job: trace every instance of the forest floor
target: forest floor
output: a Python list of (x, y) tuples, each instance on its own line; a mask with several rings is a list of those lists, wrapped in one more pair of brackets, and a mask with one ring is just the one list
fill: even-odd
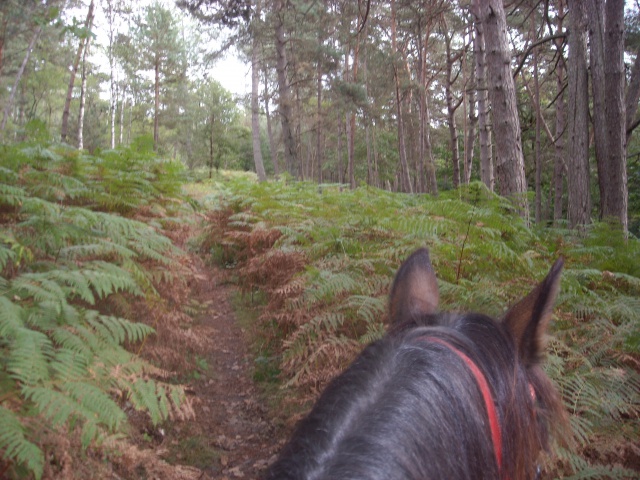
[[(100, 477), (117, 480), (132, 479), (226, 480), (241, 479), (255, 479), (273, 461), (287, 434), (286, 420), (281, 419), (269, 406), (269, 396), (262, 387), (253, 380), (254, 360), (251, 350), (252, 333), (249, 325), (244, 327), (234, 311), (233, 300), (240, 293), (228, 282), (225, 270), (213, 265), (207, 265), (197, 252), (189, 252), (183, 241), (177, 243), (188, 255), (183, 262), (190, 270), (185, 297), (191, 305), (198, 306), (189, 327), (189, 336), (196, 340), (185, 352), (185, 345), (168, 337), (163, 342), (165, 351), (174, 350), (167, 355), (196, 358), (189, 368), (171, 373), (184, 385), (195, 415), (186, 421), (169, 421), (153, 428), (146, 416), (131, 414), (133, 443), (120, 452), (118, 459), (112, 464), (108, 474)], [(177, 310), (184, 310), (187, 305), (174, 305)]]
[[(190, 382), (188, 392), (196, 398), (195, 407), (196, 417), (189, 422), (174, 424), (174, 452), (176, 463), (186, 460), (193, 460), (203, 473), (202, 477), (221, 480), (239, 478), (254, 479), (269, 464), (280, 444), (276, 429), (271, 423), (263, 394), (253, 380), (253, 359), (248, 346), (250, 333), (239, 325), (231, 303), (231, 296), (235, 294), (234, 289), (225, 283), (225, 273), (218, 268), (206, 265), (199, 257), (192, 260), (198, 271), (192, 286), (195, 299), (199, 304), (208, 306), (195, 321), (192, 332), (197, 336), (211, 339), (211, 347), (204, 358), (205, 372)], [(213, 452), (213, 455), (204, 455), (203, 459), (211, 461), (210, 465), (197, 465), (203, 461), (197, 458), (197, 451)]]

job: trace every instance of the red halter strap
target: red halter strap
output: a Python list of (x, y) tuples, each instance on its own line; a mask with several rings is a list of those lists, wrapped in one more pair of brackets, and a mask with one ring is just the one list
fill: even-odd
[(473, 361), (463, 352), (445, 340), (435, 337), (428, 336), (421, 339), (438, 343), (445, 346), (458, 355), (464, 362), (473, 374), (481, 391), (487, 412), (496, 459), (499, 471), (502, 471), (502, 448), (501, 431), (495, 406), (489, 386), (483, 373)]

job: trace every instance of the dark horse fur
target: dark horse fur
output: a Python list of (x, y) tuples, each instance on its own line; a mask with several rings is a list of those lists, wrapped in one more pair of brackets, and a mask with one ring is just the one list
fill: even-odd
[[(265, 480), (343, 480), (530, 479), (535, 477), (537, 458), (548, 442), (548, 427), (562, 423), (563, 413), (555, 390), (539, 365), (544, 345), (543, 339), (558, 289), (563, 261), (556, 261), (545, 279), (527, 296), (510, 309), (500, 322), (478, 313), (439, 313), (437, 284), (427, 249), (421, 249), (410, 256), (397, 273), (390, 296), (390, 328), (385, 337), (367, 347), (346, 371), (332, 381), (318, 400), (311, 412), (299, 425), (278, 459), (266, 473)], [(489, 386), (500, 428), (502, 466), (498, 465), (485, 402), (477, 378), (455, 349), (469, 357), (481, 372)]]

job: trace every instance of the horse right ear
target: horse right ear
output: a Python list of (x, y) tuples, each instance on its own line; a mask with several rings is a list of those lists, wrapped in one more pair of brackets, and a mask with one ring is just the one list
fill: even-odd
[(546, 278), (525, 297), (508, 310), (504, 318), (504, 323), (513, 336), (521, 359), (525, 365), (529, 366), (538, 363), (545, 347), (544, 337), (550, 320), (552, 316), (552, 310), (559, 290), (561, 273), (563, 266), (563, 259), (558, 259), (551, 268)]
[(393, 282), (390, 295), (390, 320), (392, 324), (396, 324), (423, 317), (425, 315), (433, 314), (437, 312), (439, 300), (439, 294), (436, 277), (430, 262), (429, 254), (427, 248), (422, 248), (413, 253), (400, 267)]

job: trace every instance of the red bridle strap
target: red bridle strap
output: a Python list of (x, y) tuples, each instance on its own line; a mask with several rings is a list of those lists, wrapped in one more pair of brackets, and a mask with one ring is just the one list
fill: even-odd
[(501, 431), (495, 406), (489, 386), (483, 373), (473, 361), (463, 352), (445, 340), (435, 337), (428, 336), (420, 339), (426, 340), (444, 345), (459, 356), (464, 362), (473, 374), (481, 391), (487, 412), (496, 459), (499, 471), (502, 471), (502, 448)]

